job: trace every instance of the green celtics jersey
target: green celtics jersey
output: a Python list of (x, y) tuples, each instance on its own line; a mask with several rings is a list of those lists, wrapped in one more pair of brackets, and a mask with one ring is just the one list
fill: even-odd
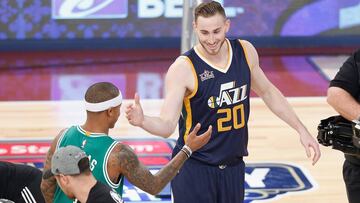
[[(90, 162), (90, 168), (95, 178), (99, 181), (106, 185), (110, 186), (113, 190), (122, 195), (123, 185), (123, 176), (119, 177), (120, 178), (118, 183), (113, 183), (110, 179), (107, 172), (107, 164), (108, 158), (112, 150), (118, 142), (105, 134), (97, 133), (89, 133), (84, 130), (79, 126), (72, 126), (63, 133), (60, 137), (57, 144), (56, 149), (70, 145), (76, 146), (81, 148), (88, 155)], [(65, 203), (70, 203), (74, 201), (66, 197), (62, 190), (57, 186), (54, 197), (54, 202)]]

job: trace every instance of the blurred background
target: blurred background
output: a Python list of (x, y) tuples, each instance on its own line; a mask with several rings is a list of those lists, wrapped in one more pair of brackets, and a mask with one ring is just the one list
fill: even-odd
[[(85, 118), (85, 111), (81, 101), (87, 88), (95, 82), (108, 81), (119, 87), (125, 99), (125, 104), (131, 103), (135, 93), (139, 92), (145, 113), (158, 116), (164, 92), (164, 77), (169, 67), (177, 57), (192, 46), (195, 40), (191, 30), (192, 10), (200, 1), (190, 0), (0, 0), (0, 160), (26, 163), (42, 168), (43, 159), (48, 149), (50, 141), (62, 129), (71, 125), (82, 124)], [(312, 134), (316, 136), (318, 123), (323, 119), (336, 113), (326, 102), (326, 93), (329, 82), (349, 55), (360, 47), (360, 0), (221, 0), (232, 25), (227, 37), (245, 39), (253, 43), (259, 53), (261, 67), (267, 76), (282, 92), (288, 99), (301, 119)], [(247, 174), (251, 174), (254, 169), (267, 167), (272, 173), (266, 180), (266, 188), (255, 188), (246, 181), (246, 202), (265, 200), (297, 203), (312, 202), (341, 203), (346, 202), (346, 192), (342, 177), (343, 153), (321, 146), (323, 156), (315, 167), (307, 159), (294, 131), (271, 113), (256, 95), (252, 94), (252, 106), (249, 124), (250, 139), (249, 144), (250, 155), (247, 159)], [(169, 160), (174, 139), (156, 140), (147, 132), (129, 125), (122, 114), (119, 121), (110, 134), (119, 139), (137, 138), (128, 142), (146, 164), (156, 170)], [(129, 202), (170, 202), (170, 187), (166, 187), (163, 199), (151, 196), (126, 183), (124, 197)], [(275, 196), (305, 189), (310, 191), (280, 198)], [(170, 137), (177, 138), (177, 131)]]
[[(126, 98), (133, 98), (134, 92), (139, 92), (141, 98), (163, 98), (163, 78), (169, 66), (181, 52), (181, 38), (186, 41), (192, 32), (191, 27), (184, 33), (186, 23), (191, 26), (191, 16), (187, 15), (183, 19), (183, 2), (178, 0), (31, 0), (1, 0), (0, 5), (0, 100), (7, 101), (22, 100), (77, 100), (81, 98), (86, 88), (96, 81), (108, 80), (118, 84)], [(240, 38), (248, 40), (253, 43), (259, 52), (261, 65), (268, 76), (283, 92), (286, 96), (324, 96), (328, 78), (332, 76), (327, 69), (338, 68), (344, 58), (340, 55), (347, 55), (360, 45), (360, 20), (360, 5), (358, 0), (275, 0), (263, 1), (223, 0), (227, 15), (231, 21), (231, 27), (228, 36), (232, 38)], [(191, 15), (191, 6), (186, 8)]]

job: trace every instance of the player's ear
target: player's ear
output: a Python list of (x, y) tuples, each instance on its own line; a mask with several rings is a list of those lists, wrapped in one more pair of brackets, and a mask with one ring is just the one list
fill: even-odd
[(225, 24), (225, 32), (227, 33), (229, 31), (230, 27), (230, 19), (226, 19)]
[(57, 179), (61, 186), (66, 185), (68, 185), (69, 181), (69, 178), (66, 176), (62, 174), (58, 174), (56, 179)]
[(106, 110), (106, 113), (108, 117), (112, 117), (119, 116), (120, 112), (120, 106), (116, 106), (118, 107), (112, 107)]
[(111, 116), (113, 113), (114, 109), (112, 107), (108, 109), (107, 108), (106, 112), (108, 116)]

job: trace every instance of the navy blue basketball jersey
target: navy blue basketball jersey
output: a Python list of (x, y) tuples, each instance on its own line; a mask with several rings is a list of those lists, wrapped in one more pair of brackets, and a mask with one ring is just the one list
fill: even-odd
[(224, 43), (227, 43), (229, 48), (229, 60), (225, 69), (221, 69), (212, 65), (202, 56), (200, 51), (194, 48), (185, 53), (182, 57), (186, 57), (193, 66), (193, 72), (195, 79), (195, 85), (194, 92), (190, 95), (184, 98), (182, 112), (179, 121), (179, 137), (175, 151), (181, 149), (189, 133), (197, 123), (201, 123), (201, 128), (198, 134), (205, 132), (210, 124), (213, 126), (213, 130), (210, 141), (204, 147), (193, 153), (192, 158), (211, 165), (228, 164), (235, 163), (244, 156), (248, 155), (247, 149), (248, 139), (248, 131), (247, 126), (249, 114), (250, 81), (251, 77), (250, 69), (245, 55), (244, 49), (239, 40), (232, 40), (226, 39)]

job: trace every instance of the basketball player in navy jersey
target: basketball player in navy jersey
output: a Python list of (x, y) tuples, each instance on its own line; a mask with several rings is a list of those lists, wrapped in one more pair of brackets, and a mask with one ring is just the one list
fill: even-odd
[(287, 101), (277, 88), (268, 80), (259, 66), (258, 54), (252, 44), (244, 40), (229, 40), (225, 36), (230, 26), (230, 22), (226, 17), (223, 7), (217, 2), (213, 1), (209, 3), (202, 3), (195, 10), (195, 16), (193, 26), (199, 40), (198, 44), (178, 58), (169, 68), (165, 81), (165, 89), (166, 93), (159, 117), (150, 117), (143, 114), (138, 95), (135, 93), (135, 103), (127, 106), (126, 113), (130, 124), (140, 127), (153, 134), (168, 138), (174, 131), (178, 121), (179, 127), (179, 138), (173, 152), (174, 156), (181, 150), (190, 131), (197, 123), (201, 123), (201, 132), (206, 131), (208, 125), (213, 125), (213, 135), (208, 143), (202, 148), (192, 154), (190, 158), (172, 181), (172, 190), (175, 203), (239, 203), (244, 201), (244, 181), (245, 167), (242, 157), (248, 155), (247, 147), (248, 139), (248, 128), (250, 88), (256, 92), (273, 112), (298, 132), (301, 143), (305, 149), (307, 156), (311, 157), (311, 148), (313, 152), (312, 163), (316, 163), (320, 157), (320, 152), (318, 144), (301, 122)]

